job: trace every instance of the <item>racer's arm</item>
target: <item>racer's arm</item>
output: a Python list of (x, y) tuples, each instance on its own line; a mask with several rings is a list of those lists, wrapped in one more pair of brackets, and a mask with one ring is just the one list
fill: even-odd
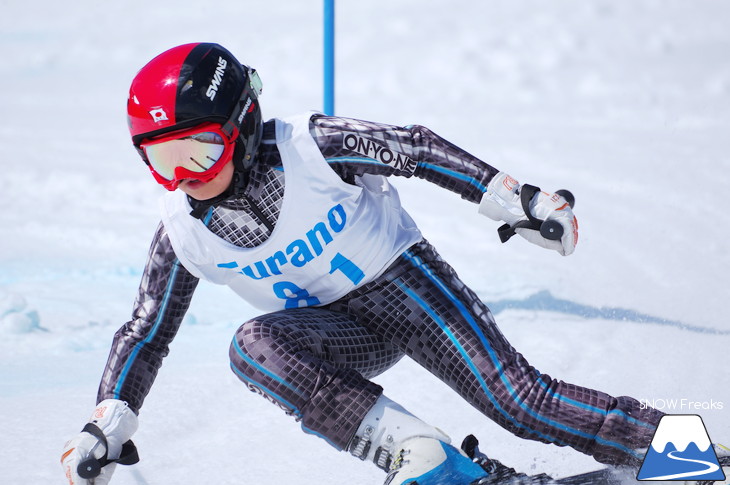
[(160, 223), (153, 240), (133, 311), (132, 319), (116, 332), (98, 392), (97, 406), (81, 432), (65, 444), (61, 460), (65, 475), (71, 485), (107, 485), (117, 464), (132, 464), (138, 460), (135, 446), (130, 439), (138, 427), (137, 414), (153, 383), (163, 359), (168, 353), (168, 346), (176, 334), (190, 301), (198, 280), (182, 267), (175, 255), (163, 225)]
[[(507, 226), (530, 242), (568, 256), (573, 252), (578, 239), (577, 222), (567, 201), (559, 195), (537, 190), (529, 201), (521, 199), (522, 186), (518, 181), (437, 135), (426, 127), (417, 125), (403, 127), (338, 117), (315, 115), (310, 119), (310, 131), (329, 165), (346, 181), (354, 183), (356, 177), (366, 174), (412, 176), (424, 179), (459, 194), (462, 198), (478, 204), (480, 213), (494, 220), (507, 222)], [(535, 219), (556, 221), (562, 228), (562, 237), (556, 240), (543, 237), (536, 222), (528, 226), (523, 225)]]
[(424, 126), (416, 125), (404, 127), (346, 118), (314, 115), (311, 120), (311, 131), (329, 165), (346, 181), (351, 181), (354, 177), (368, 173), (388, 176), (419, 177), (458, 194), (465, 199), (479, 204), (488, 184), (499, 171), (436, 134)]
[(107, 399), (123, 400), (137, 414), (152, 385), (164, 358), (169, 352), (168, 346), (175, 336), (188, 308), (198, 280), (181, 265), (176, 257), (164, 227), (160, 224), (153, 239), (133, 310), (132, 319), (116, 332), (98, 392), (97, 403)]

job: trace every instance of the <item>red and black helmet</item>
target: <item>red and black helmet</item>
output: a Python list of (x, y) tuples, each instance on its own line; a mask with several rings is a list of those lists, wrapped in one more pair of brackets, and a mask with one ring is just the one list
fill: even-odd
[(215, 43), (193, 43), (175, 47), (164, 52), (153, 59), (138, 72), (131, 84), (127, 106), (129, 128), (133, 143), (146, 163), (148, 161), (140, 145), (143, 141), (206, 123), (216, 123), (236, 146), (234, 157), (241, 170), (249, 168), (261, 137), (262, 119), (258, 99), (262, 86), (255, 70), (241, 64), (228, 50)]

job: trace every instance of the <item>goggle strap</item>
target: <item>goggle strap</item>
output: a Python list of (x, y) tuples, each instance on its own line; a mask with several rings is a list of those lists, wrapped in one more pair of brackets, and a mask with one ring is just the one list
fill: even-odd
[(234, 134), (237, 134), (237, 131), (239, 131), (239, 127), (230, 119), (226, 121), (226, 122), (221, 128), (221, 130), (228, 138), (232, 140), (234, 138)]

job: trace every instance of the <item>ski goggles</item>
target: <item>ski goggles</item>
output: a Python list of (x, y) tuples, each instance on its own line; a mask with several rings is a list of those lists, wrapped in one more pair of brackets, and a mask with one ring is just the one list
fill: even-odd
[(181, 181), (185, 179), (194, 179), (207, 183), (217, 176), (228, 161), (232, 159), (234, 145), (228, 135), (224, 133), (221, 126), (215, 123), (207, 123), (194, 128), (174, 132), (157, 138), (142, 142), (139, 146), (157, 182), (171, 191), (175, 190)]

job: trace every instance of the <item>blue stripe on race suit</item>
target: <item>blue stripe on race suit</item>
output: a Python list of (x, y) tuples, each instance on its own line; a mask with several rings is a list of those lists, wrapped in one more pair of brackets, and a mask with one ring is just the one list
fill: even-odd
[[(243, 381), (249, 383), (257, 388), (262, 392), (274, 399), (279, 403), (284, 405), (290, 412), (294, 416), (300, 421), (303, 417), (302, 412), (294, 405), (276, 393), (273, 392), (262, 384), (252, 379), (248, 376), (244, 374), (231, 363), (230, 366), (233, 372)], [(331, 441), (327, 437), (300, 424), (302, 429), (306, 433), (319, 437), (338, 450), (341, 449)]]
[(549, 395), (561, 401), (571, 405), (603, 415), (615, 414), (629, 422), (638, 426), (653, 430), (657, 427), (655, 426), (627, 415), (624, 411), (618, 409), (614, 409), (607, 412), (603, 409), (584, 403), (579, 402), (569, 398), (564, 397), (548, 387), (548, 384), (541, 380), (542, 375), (540, 375), (537, 382), (547, 393)]
[[(634, 456), (640, 457), (637, 452), (621, 444), (595, 436), (595, 435), (577, 430), (563, 424), (544, 417), (523, 402), (505, 375), (503, 366), (499, 359), (476, 322), (463, 304), (451, 291), (421, 259), (410, 251), (403, 252), (407, 260), (426, 275), (456, 307), (469, 324), (483, 345), (508, 392), (510, 396), (517, 405), (531, 416), (538, 420), (551, 426), (578, 436), (591, 439), (603, 445), (615, 448)], [(446, 325), (424, 301), (420, 300), (419, 304), (433, 317), (457, 347), (481, 385), (487, 396), (499, 411), (515, 425), (532, 433), (550, 440), (556, 443), (562, 443), (519, 423), (496, 403), (495, 398), (489, 390), (480, 373), (452, 333), (445, 327)], [(559, 400), (567, 403), (567, 398), (555, 392), (554, 396)], [(592, 411), (605, 415), (605, 411), (596, 408)]]
[(469, 368), (479, 383), (488, 398), (497, 410), (506, 418), (516, 426), (551, 442), (567, 445), (558, 441), (555, 437), (549, 436), (532, 429), (518, 422), (505, 410), (500, 405), (492, 393), (475, 364), (464, 348), (450, 330), (447, 325), (435, 311), (401, 280), (396, 279), (395, 282), (403, 291), (421, 306), (422, 309), (431, 317), (450, 339), (461, 355)]
[(383, 163), (371, 158), (363, 157), (335, 157), (331, 158), (327, 158), (325, 159), (328, 164), (346, 162), (366, 164), (379, 165), (381, 166), (384, 165)]
[(121, 394), (121, 390), (131, 368), (137, 356), (144, 346), (150, 342), (156, 335), (160, 327), (163, 322), (164, 318), (180, 267), (179, 259), (173, 262), (173, 269), (167, 284), (161, 305), (158, 311), (158, 315), (152, 328), (146, 337), (135, 345), (120, 374), (118, 382), (114, 389), (114, 394), (115, 398), (120, 399)]
[[(639, 426), (652, 430), (656, 430), (656, 425), (642, 421), (639, 420), (628, 415), (622, 410), (615, 409), (608, 412), (608, 414), (615, 414), (619, 416), (626, 421)], [(639, 454), (635, 456), (640, 456)]]
[(307, 393), (294, 386), (294, 385), (286, 381), (269, 370), (265, 368), (246, 355), (243, 350), (238, 344), (236, 337), (234, 336), (232, 343), (235, 350), (239, 357), (245, 361), (246, 363), (273, 380), (281, 384), (301, 397), (306, 397)]
[(253, 385), (273, 398), (278, 402), (284, 405), (291, 410), (292, 414), (299, 418), (302, 416), (301, 412), (298, 408), (288, 401), (262, 384), (252, 379), (237, 368), (232, 362), (230, 366), (234, 373), (242, 380)]
[[(457, 172), (449, 169), (425, 162), (418, 162), (418, 166), (428, 170), (434, 171), (465, 182), (475, 187), (483, 193), (488, 189), (480, 182), (472, 177)], [(372, 158), (350, 157), (334, 157), (326, 159), (327, 163), (335, 163), (344, 162), (379, 165), (383, 165), (383, 163)]]
[(468, 183), (473, 186), (480, 190), (483, 194), (488, 189), (481, 183), (477, 180), (472, 177), (457, 172), (446, 168), (435, 165), (425, 162), (418, 162), (418, 166), (419, 166), (425, 169), (434, 171)]
[[(162, 302), (158, 311), (158, 315), (152, 328), (146, 338), (136, 344), (125, 364), (113, 392), (115, 398), (119, 399), (122, 387), (137, 356), (144, 346), (150, 342), (156, 335), (163, 322), (173, 288), (174, 288), (178, 272), (181, 265), (177, 258), (173, 263), (173, 269), (168, 280)], [(207, 226), (211, 219), (213, 214), (212, 206), (208, 211), (203, 223)]]
[(204, 220), (203, 221), (204, 225), (207, 227), (211, 220), (214, 212), (213, 207), (211, 206), (208, 211)]

